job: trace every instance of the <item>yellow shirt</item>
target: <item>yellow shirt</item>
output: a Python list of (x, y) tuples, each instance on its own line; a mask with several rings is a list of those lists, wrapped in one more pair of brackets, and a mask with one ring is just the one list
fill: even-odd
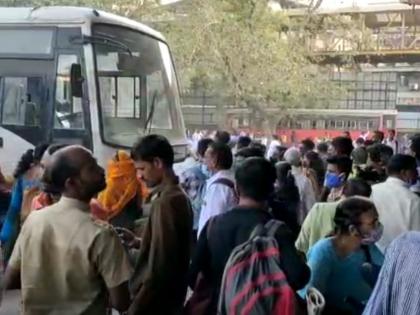
[(132, 274), (132, 268), (129, 262), (126, 252), (113, 228), (109, 225), (91, 218), (88, 205), (77, 200), (62, 197), (58, 203), (39, 211), (32, 212), (28, 217), (23, 226), (9, 263), (12, 268), (20, 269), (22, 290), (22, 314), (27, 315), (75, 315), (79, 314), (88, 315), (104, 315), (107, 304), (107, 288), (114, 288), (129, 280)]
[(334, 218), (336, 211), (337, 206), (340, 202), (336, 202), (316, 203), (313, 207), (309, 212), (302, 225), (301, 230), (295, 245), (298, 250), (302, 252), (307, 253), (310, 248), (317, 242), (321, 239), (326, 237), (330, 233), (334, 231)]

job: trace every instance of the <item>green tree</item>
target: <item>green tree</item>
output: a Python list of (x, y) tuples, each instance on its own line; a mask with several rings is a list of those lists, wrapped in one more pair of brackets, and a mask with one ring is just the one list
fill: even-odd
[(323, 99), (334, 94), (335, 90), (328, 78), (326, 70), (311, 62), (309, 58), (310, 53), (303, 39), (308, 34), (307, 21), (292, 21), (284, 13), (272, 11), (267, 0), (192, 0), (171, 13), (179, 18), (160, 26), (167, 36), (181, 70), (184, 86), (191, 87), (191, 83), (198, 81), (218, 93), (234, 95), (235, 105), (243, 105), (253, 108), (256, 117), (260, 117), (273, 128), (279, 119), (267, 112), (267, 108), (278, 107), (286, 109), (300, 107), (320, 106)]

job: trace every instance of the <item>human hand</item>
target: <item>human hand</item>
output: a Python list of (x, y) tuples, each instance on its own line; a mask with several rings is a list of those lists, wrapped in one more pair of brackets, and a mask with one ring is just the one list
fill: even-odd
[(141, 238), (138, 238), (134, 233), (127, 229), (126, 228), (116, 227), (115, 229), (123, 244), (127, 246), (127, 247), (131, 249), (134, 248), (139, 249), (141, 244)]

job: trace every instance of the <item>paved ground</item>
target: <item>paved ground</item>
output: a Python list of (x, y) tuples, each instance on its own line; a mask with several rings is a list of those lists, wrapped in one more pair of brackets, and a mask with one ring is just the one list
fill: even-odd
[[(8, 291), (3, 298), (3, 300), (2, 304), (0, 308), (0, 315), (20, 315), (19, 309), (20, 301), (20, 291)], [(114, 311), (113, 315), (118, 315), (118, 312)]]

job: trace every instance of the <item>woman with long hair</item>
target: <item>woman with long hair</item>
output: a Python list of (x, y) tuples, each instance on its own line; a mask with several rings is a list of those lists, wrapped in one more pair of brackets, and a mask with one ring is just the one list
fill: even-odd
[(280, 162), (276, 164), (277, 179), (275, 185), (275, 191), (270, 203), (272, 213), (275, 219), (285, 222), (290, 228), (295, 239), (297, 238), (300, 230), (300, 226), (298, 222), (298, 213), (301, 201), (299, 190), (295, 182), (295, 179), (291, 171), (291, 165), (286, 162)]
[(40, 180), (43, 173), (43, 168), (40, 162), (44, 153), (48, 149), (48, 144), (41, 144), (32, 149), (26, 151), (21, 157), (14, 172), (15, 181), (12, 192), (11, 200), (1, 232), (0, 237), (4, 251), (4, 260), (7, 262), (11, 254), (18, 235), (20, 231), (21, 221), (21, 213), (22, 205), (24, 201), (25, 193), (32, 189), (40, 186)]

